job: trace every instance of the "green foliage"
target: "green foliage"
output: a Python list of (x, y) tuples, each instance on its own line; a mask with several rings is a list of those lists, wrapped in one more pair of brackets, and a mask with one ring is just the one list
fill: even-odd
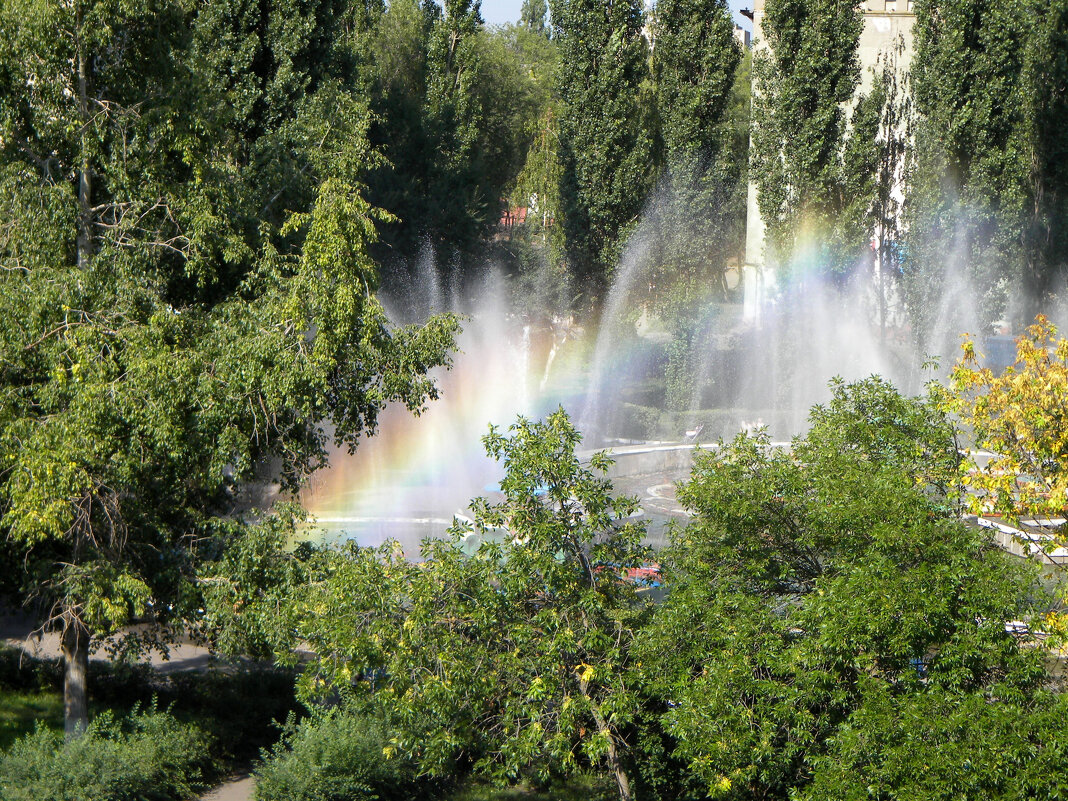
[(668, 404), (671, 409), (688, 409), (695, 393), (693, 382), (708, 303), (726, 297), (728, 259), (738, 254), (744, 237), (746, 140), (741, 150), (737, 149), (729, 111), (736, 85), (735, 80), (741, 52), (733, 36), (733, 24), (727, 4), (721, 0), (662, 0), (656, 5), (653, 22), (652, 74), (662, 148), (663, 173), (645, 223), (650, 226), (653, 267), (649, 279), (655, 308), (666, 321), (674, 339), (669, 347)]
[(0, 101), (0, 201), (6, 221), (0, 251), (0, 428), (0, 522), (18, 564), (22, 599), (36, 599), (51, 615), (41, 623), (64, 630), (72, 666), (83, 665), (90, 642), (138, 620), (152, 624), (126, 638), (131, 648), (143, 647), (200, 615), (198, 573), (243, 527), (232, 519), (239, 484), (257, 478), (260, 465), (275, 464), (289, 490), (325, 461), (329, 442), (354, 448), (388, 402), (402, 402), (417, 411), (435, 392), (428, 369), (446, 363), (457, 321), (441, 317), (420, 328), (393, 328), (373, 294), (378, 278), (368, 253), (384, 215), (362, 198), (362, 177), (379, 160), (368, 141), (369, 112), (366, 101), (345, 83), (354, 29), (331, 4), (213, 4), (201, 10), (182, 3), (79, 2), (66, 6), (22, 0), (0, 8), (0, 75), (13, 90)]
[[(357, 703), (380, 707), (396, 731), (393, 743), (399, 753), (419, 754), (422, 770), (448, 775), (460, 760), (501, 782), (531, 775), (545, 781), (557, 773), (574, 773), (592, 765), (608, 765), (623, 789), (625, 733), (635, 717), (638, 700), (630, 678), (629, 650), (646, 611), (619, 571), (642, 563), (641, 527), (626, 518), (636, 508), (633, 499), (612, 497), (608, 480), (597, 476), (610, 465), (604, 453), (593, 456), (588, 470), (573, 453), (580, 435), (561, 410), (540, 424), (520, 419), (507, 436), (493, 429), (485, 440), (488, 452), (505, 464), (502, 503), (473, 502), (474, 532), (459, 530), (454, 541), (426, 541), (421, 565), (409, 564), (397, 550), (349, 550), (324, 561), (323, 572), (298, 601), (308, 614), (299, 635), (320, 658), (303, 673), (303, 688), (309, 693), (337, 692)], [(465, 555), (462, 543), (475, 533), (485, 541), (473, 557)]]
[(939, 300), (956, 279), (970, 281), (979, 297), (981, 320), (992, 321), (1012, 316), (1018, 324), (1030, 320), (1054, 288), (1065, 263), (1068, 232), (1063, 223), (1066, 190), (1063, 155), (1066, 149), (1064, 85), (1068, 5), (1062, 2), (962, 0), (928, 0), (918, 3), (913, 84), (919, 117), (910, 192), (909, 299), (921, 333), (941, 322)]
[(1025, 565), (1012, 563), (977, 530), (960, 524), (944, 486), (956, 460), (951, 428), (931, 401), (902, 398), (885, 382), (870, 380), (851, 385), (834, 384), (832, 404), (812, 409), (810, 435), (795, 440), (791, 452), (771, 447), (766, 436), (744, 437), (697, 456), (691, 481), (680, 489), (680, 497), (695, 513), (694, 522), (675, 533), (667, 564), (672, 591), (643, 642), (640, 654), (653, 695), (673, 702), (660, 721), (674, 745), (673, 752), (715, 797), (783, 797), (806, 786), (813, 768), (859, 715), (873, 714), (880, 698), (964, 697), (973, 694), (1003, 705), (1032, 704), (1042, 672), (1034, 653), (1022, 649), (1003, 624), (1023, 614), (1032, 579)]
[(879, 691), (838, 731), (827, 756), (814, 761), (813, 780), (798, 799), (824, 799), (919, 798), (943, 801), (954, 799), (1050, 799), (1063, 797), (1068, 789), (1064, 771), (1068, 758), (1064, 743), (1065, 698), (1040, 692), (1028, 706), (990, 700), (980, 694), (959, 695), (937, 691), (921, 695), (896, 696)]
[(7, 801), (28, 801), (45, 798), (63, 801), (180, 801), (205, 788), (205, 771), (209, 768), (208, 743), (204, 735), (196, 728), (180, 724), (170, 714), (152, 709), (136, 710), (122, 721), (107, 713), (96, 718), (81, 738), (65, 742), (62, 734), (42, 728), (15, 743), (0, 759), (0, 797)]
[(290, 722), (280, 742), (268, 752), (255, 772), (257, 781), (255, 797), (258, 801), (397, 801), (427, 796), (430, 786), (428, 780), (418, 778), (416, 763), (390, 749), (388, 728), (374, 718), (342, 713), (334, 713), (320, 716), (297, 725)]
[[(428, 188), (435, 202), (443, 206), (432, 230), (443, 232), (460, 225), (471, 225), (478, 220), (485, 224), (488, 210), (472, 209), (477, 216), (467, 214), (472, 203), (484, 203), (495, 211), (497, 198), (485, 196), (478, 180), (487, 166), (479, 163), (480, 132), (487, 119), (479, 90), (482, 52), (479, 35), (483, 24), (477, 3), (470, 0), (445, 0), (443, 17), (434, 22), (429, 35), (427, 55), (427, 80), (424, 116), (430, 140), (435, 144), (435, 153), (429, 165)], [(459, 238), (470, 241), (476, 231), (459, 229)]]
[(64, 712), (62, 695), (54, 690), (43, 689), (33, 690), (16, 690), (4, 688), (0, 695), (0, 750), (7, 750), (16, 739), (29, 734), (38, 726), (58, 731), (62, 730)]
[(368, 73), (372, 108), (377, 119), (369, 137), (388, 160), (369, 177), (369, 199), (398, 218), (385, 231), (379, 255), (414, 259), (427, 242), (447, 251), (448, 258), (474, 251), (499, 221), (500, 202), (506, 197), (522, 167), (545, 96), (548, 67), (542, 63), (555, 49), (545, 36), (521, 26), (486, 31), (475, 2), (448, 3), (443, 11), (435, 4), (400, 0), (391, 4), (370, 33)]
[(856, 215), (857, 207), (866, 210), (870, 202), (871, 154), (864, 156), (861, 148), (876, 146), (872, 101), (859, 101), (852, 125), (847, 125), (847, 108), (861, 79), (857, 49), (864, 18), (855, 0), (768, 0), (762, 27), (769, 49), (754, 56), (756, 80), (753, 107), (753, 169), (761, 215), (766, 224), (766, 260), (770, 264), (796, 270), (814, 270), (840, 276), (848, 272), (867, 247), (867, 228)]
[(533, 33), (548, 36), (549, 30), (547, 17), (549, 10), (548, 0), (523, 0), (520, 16), (520, 25)]
[(602, 291), (617, 260), (627, 232), (638, 218), (653, 180), (654, 132), (648, 88), (648, 45), (642, 33), (644, 18), (641, 3), (632, 0), (607, 4), (596, 0), (560, 0), (551, 4), (554, 34), (561, 57), (557, 85), (562, 104), (560, 114), (561, 204), (567, 255), (572, 274), (593, 298)]
[(652, 61), (652, 69), (666, 159), (671, 168), (682, 158), (697, 160), (706, 168), (717, 158), (722, 145), (721, 130), (741, 53), (733, 34), (733, 23), (726, 3), (721, 0), (661, 0), (656, 7), (653, 21), (655, 44)]
[(587, 775), (574, 777), (564, 781), (555, 782), (546, 787), (533, 787), (529, 785), (517, 785), (509, 787), (498, 787), (476, 780), (468, 781), (451, 795), (451, 801), (607, 801), (615, 796), (614, 788), (605, 783), (600, 777)]

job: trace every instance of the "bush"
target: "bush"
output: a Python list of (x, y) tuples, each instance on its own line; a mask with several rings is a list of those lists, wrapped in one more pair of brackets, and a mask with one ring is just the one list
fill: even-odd
[(0, 798), (4, 801), (127, 801), (175, 801), (189, 798), (207, 786), (203, 778), (209, 766), (207, 738), (198, 728), (178, 723), (170, 714), (151, 708), (144, 711), (136, 709), (123, 720), (107, 712), (94, 719), (83, 736), (66, 743), (61, 734), (39, 727), (36, 732), (17, 741), (0, 759)]
[(40, 659), (29, 655), (17, 647), (3, 646), (0, 650), (0, 688), (31, 691), (62, 688), (63, 670), (58, 659)]
[(386, 728), (376, 720), (352, 714), (336, 713), (297, 725), (290, 725), (282, 739), (269, 753), (265, 752), (263, 762), (257, 770), (256, 800), (265, 801), (399, 801), (428, 796), (430, 788), (419, 778), (415, 763), (390, 749)]
[(289, 714), (303, 709), (294, 695), (295, 671), (262, 665), (240, 663), (219, 669), (178, 671), (164, 674), (147, 665), (92, 661), (90, 684), (93, 702), (101, 706), (125, 710), (135, 703), (150, 704), (157, 698), (160, 706), (169, 708), (179, 720), (195, 723), (210, 734), (215, 758), (231, 763), (246, 763), (256, 758), (262, 749), (277, 740), (279, 727), (275, 722), (286, 720)]

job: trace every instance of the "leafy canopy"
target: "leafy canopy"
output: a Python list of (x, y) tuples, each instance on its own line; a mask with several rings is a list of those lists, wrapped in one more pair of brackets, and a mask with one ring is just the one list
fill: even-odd
[[(610, 482), (601, 476), (611, 464), (604, 453), (593, 455), (587, 468), (574, 453), (580, 435), (561, 410), (539, 423), (521, 419), (505, 434), (493, 428), (485, 440), (487, 451), (504, 463), (503, 500), (493, 505), (482, 499), (473, 502), (473, 528), (459, 525), (452, 540), (424, 542), (422, 563), (412, 564), (390, 546), (375, 550), (350, 549), (320, 556), (309, 583), (297, 595), (301, 618), (296, 632), (317, 657), (301, 679), (306, 694), (339, 693), (355, 704), (377, 708), (397, 731), (391, 748), (420, 756), (424, 770), (448, 774), (460, 759), (501, 781), (534, 775), (544, 778), (606, 763), (616, 775), (623, 797), (630, 797), (623, 758), (624, 734), (639, 706), (630, 673), (630, 649), (646, 609), (622, 571), (640, 565), (647, 555), (640, 525), (627, 518), (636, 507), (633, 499), (612, 497)], [(477, 534), (484, 542), (472, 557), (463, 543)]]
[(1016, 524), (1023, 518), (1046, 520), (1061, 517), (1068, 511), (1068, 415), (1063, 404), (1068, 388), (1068, 340), (1057, 337), (1057, 328), (1043, 315), (1017, 341), (1016, 360), (999, 375), (983, 365), (975, 341), (967, 337), (962, 346), (962, 356), (951, 372), (949, 387), (943, 397), (944, 408), (957, 415), (974, 440), (975, 447), (991, 454), (981, 469), (974, 454), (969, 459), (963, 481), (969, 488), (968, 503), (975, 514), (997, 514)]
[(993, 703), (1030, 704), (1043, 672), (1033, 654), (1022, 650), (1003, 625), (1022, 613), (1031, 582), (1027, 567), (1012, 563), (977, 530), (957, 520), (951, 478), (956, 462), (952, 428), (931, 400), (902, 398), (889, 384), (875, 378), (853, 384), (835, 383), (830, 404), (812, 409), (809, 435), (795, 439), (790, 450), (773, 447), (765, 435), (745, 436), (697, 456), (691, 480), (680, 489), (680, 497), (694, 513), (693, 523), (675, 532), (666, 562), (671, 592), (637, 650), (653, 695), (672, 701), (660, 718), (674, 753), (714, 798), (785, 797), (806, 787), (814, 770), (851, 728), (872, 717), (887, 697), (921, 705), (976, 695)]

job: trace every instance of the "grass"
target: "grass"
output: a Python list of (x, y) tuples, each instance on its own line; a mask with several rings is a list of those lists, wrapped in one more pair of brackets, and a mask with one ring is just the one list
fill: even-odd
[(47, 689), (36, 690), (10, 689), (0, 689), (0, 750), (6, 749), (18, 738), (33, 731), (39, 722), (52, 729), (60, 731), (63, 727), (63, 700), (62, 693)]

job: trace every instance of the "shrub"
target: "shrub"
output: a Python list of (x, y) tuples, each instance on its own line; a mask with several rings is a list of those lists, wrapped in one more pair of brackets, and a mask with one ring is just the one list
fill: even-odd
[(189, 798), (207, 786), (203, 778), (209, 766), (207, 737), (196, 727), (181, 724), (168, 713), (151, 708), (144, 711), (136, 709), (122, 720), (106, 712), (93, 720), (81, 738), (65, 742), (62, 734), (40, 727), (33, 733), (17, 741), (0, 759), (0, 800), (5, 801), (127, 801), (173, 801)]
[(61, 688), (63, 673), (58, 659), (41, 659), (31, 656), (15, 646), (0, 647), (0, 688), (31, 691)]
[(281, 741), (268, 753), (257, 771), (256, 798), (260, 801), (400, 801), (404, 799), (425, 797), (430, 789), (419, 777), (414, 762), (391, 750), (386, 728), (374, 719), (351, 714), (335, 713), (296, 725), (291, 723)]

